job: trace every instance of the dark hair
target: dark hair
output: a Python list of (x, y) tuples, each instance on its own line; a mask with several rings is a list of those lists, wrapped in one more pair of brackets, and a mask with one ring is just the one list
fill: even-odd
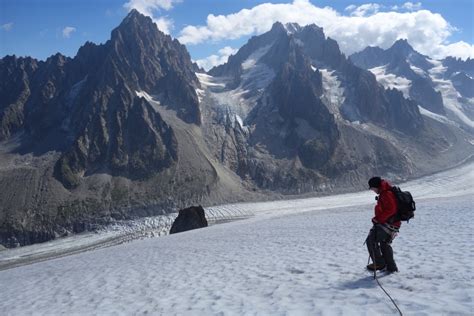
[(380, 177), (373, 177), (368, 181), (369, 187), (370, 188), (380, 188), (382, 180)]

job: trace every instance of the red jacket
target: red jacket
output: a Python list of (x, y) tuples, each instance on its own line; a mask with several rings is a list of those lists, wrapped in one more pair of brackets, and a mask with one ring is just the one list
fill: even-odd
[[(394, 194), (391, 190), (391, 185), (386, 180), (382, 180), (380, 188), (380, 191), (377, 203), (375, 207), (375, 216), (372, 220), (373, 222), (377, 222), (381, 224), (385, 224), (389, 219), (397, 213), (397, 203), (396, 198)], [(398, 222), (390, 223), (394, 226), (399, 227), (401, 226), (401, 221), (396, 221)]]

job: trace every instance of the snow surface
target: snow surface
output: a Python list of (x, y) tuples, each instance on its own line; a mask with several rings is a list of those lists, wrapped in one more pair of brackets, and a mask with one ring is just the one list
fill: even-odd
[(446, 116), (435, 113), (432, 112), (426, 109), (419, 105), (418, 107), (421, 114), (431, 118), (442, 123), (454, 125), (459, 126), (459, 125), (455, 123), (451, 120), (446, 117)]
[(394, 88), (402, 92), (405, 98), (409, 98), (409, 92), (411, 85), (411, 81), (408, 79), (403, 77), (399, 77), (395, 75), (390, 73), (386, 73), (386, 65), (382, 66), (376, 67), (369, 69), (376, 77), (377, 81), (382, 84), (386, 88)]
[[(0, 315), (48, 314), (90, 314), (99, 315), (122, 314), (199, 315), (261, 315), (396, 315), (396, 310), (365, 269), (368, 257), (363, 243), (370, 227), (374, 195), (369, 191), (349, 194), (308, 199), (229, 205), (206, 209), (206, 212), (219, 210), (247, 214), (245, 210), (251, 210), (255, 217), (174, 235), (137, 241), (2, 271), (0, 277), (1, 292)], [(400, 273), (383, 277), (379, 280), (406, 315), (432, 315), (437, 314), (472, 315), (474, 294), (473, 269), (474, 252), (472, 246), (474, 225), (472, 211), (474, 191), (474, 164), (470, 163), (454, 169), (403, 184), (403, 188), (412, 191), (417, 202), (416, 217), (408, 224), (404, 224), (393, 246)]]

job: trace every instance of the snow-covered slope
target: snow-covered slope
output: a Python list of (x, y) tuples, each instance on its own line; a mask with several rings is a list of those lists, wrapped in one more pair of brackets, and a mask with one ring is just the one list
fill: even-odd
[(429, 73), (431, 77), (436, 89), (441, 92), (446, 109), (459, 120), (468, 126), (474, 129), (474, 121), (470, 118), (464, 112), (463, 105), (471, 107), (474, 106), (474, 98), (462, 98), (461, 94), (454, 88), (452, 80), (444, 78), (447, 68), (448, 67), (444, 67), (440, 61), (431, 60), (429, 61), (436, 66), (429, 70)]
[[(235, 205), (236, 209), (253, 209), (256, 216), (248, 219), (179, 234), (139, 241), (12, 269), (0, 272), (0, 283), (3, 289), (0, 304), (0, 315), (35, 314), (125, 314), (200, 315), (223, 314), (235, 315), (248, 314), (283, 315), (348, 314), (353, 315), (396, 314), (396, 310), (365, 269), (367, 254), (363, 243), (371, 224), (373, 195), (367, 192), (353, 194), (302, 200)], [(415, 219), (402, 226), (401, 233), (394, 242), (395, 256), (401, 273), (381, 278), (381, 282), (394, 298), (404, 313), (424, 315), (443, 314), (468, 315), (472, 313), (474, 293), (472, 263), (474, 256), (472, 245), (473, 216), (472, 211), (474, 189), (470, 184), (474, 182), (473, 165), (468, 165), (402, 185), (416, 196), (418, 209)]]

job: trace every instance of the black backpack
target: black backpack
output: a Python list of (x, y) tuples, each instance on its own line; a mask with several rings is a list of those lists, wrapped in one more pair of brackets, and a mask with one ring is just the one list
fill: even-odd
[(402, 191), (399, 187), (393, 186), (391, 190), (394, 194), (396, 198), (397, 202), (397, 213), (394, 217), (394, 221), (405, 221), (409, 222), (410, 219), (414, 217), (414, 212), (416, 209), (416, 205), (410, 192), (406, 191)]

